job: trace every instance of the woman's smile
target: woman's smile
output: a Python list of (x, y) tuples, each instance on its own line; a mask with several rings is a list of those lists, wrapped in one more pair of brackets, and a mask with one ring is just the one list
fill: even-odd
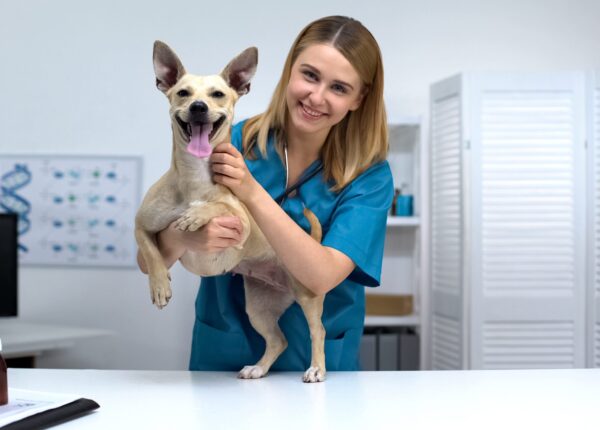
[(311, 108), (305, 104), (299, 101), (299, 105), (302, 110), (302, 111), (309, 120), (314, 120), (319, 119), (326, 114)]

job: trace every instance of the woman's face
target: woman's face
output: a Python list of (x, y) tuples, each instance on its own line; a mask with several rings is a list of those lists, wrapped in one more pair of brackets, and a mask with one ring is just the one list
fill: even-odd
[(357, 72), (347, 59), (336, 49), (330, 45), (314, 44), (304, 49), (293, 64), (286, 94), (286, 100), (289, 113), (288, 124), (291, 129), (288, 132), (312, 135), (324, 140), (332, 127), (343, 119), (348, 112), (356, 109), (360, 106), (363, 92), (360, 78)]

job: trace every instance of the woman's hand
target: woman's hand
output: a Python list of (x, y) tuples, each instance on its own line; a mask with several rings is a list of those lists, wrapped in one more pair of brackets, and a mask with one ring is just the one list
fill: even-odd
[[(228, 248), (239, 244), (241, 240), (243, 227), (239, 218), (234, 216), (222, 216), (211, 219), (205, 226), (194, 232), (181, 231), (174, 228), (175, 223), (172, 223), (167, 230), (174, 230), (185, 250), (194, 252), (205, 253), (215, 253), (220, 252)], [(161, 238), (159, 233), (159, 245)]]
[(249, 171), (242, 155), (234, 146), (229, 143), (223, 143), (214, 148), (213, 152), (210, 158), (212, 164), (213, 176), (214, 181), (229, 188), (242, 202), (247, 202), (252, 198), (260, 186)]
[[(216, 253), (239, 244), (242, 237), (243, 227), (239, 217), (229, 216), (214, 217), (204, 226), (195, 232), (181, 231), (175, 228), (177, 221), (171, 223), (168, 227), (157, 234), (157, 245), (162, 256), (166, 266), (169, 268), (187, 251), (207, 253)], [(148, 273), (147, 266), (140, 252), (138, 250), (137, 259), (140, 270), (144, 273)]]

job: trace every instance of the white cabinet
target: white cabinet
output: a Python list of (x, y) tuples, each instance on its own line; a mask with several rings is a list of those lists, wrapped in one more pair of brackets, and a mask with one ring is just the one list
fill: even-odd
[[(397, 316), (385, 316), (367, 315), (365, 323), (367, 333), (375, 332), (379, 329), (400, 332), (408, 327), (421, 335), (424, 297), (422, 292), (426, 290), (426, 272), (427, 217), (425, 204), (429, 202), (422, 192), (427, 189), (427, 156), (421, 143), (422, 127), (421, 118), (405, 117), (397, 120), (389, 125), (390, 147), (388, 159), (394, 180), (394, 188), (399, 188), (404, 184), (404, 191), (413, 196), (413, 216), (388, 216), (388, 222), (380, 288), (366, 288), (367, 301), (370, 295), (412, 295), (414, 311), (411, 315)], [(411, 348), (418, 348), (417, 343), (410, 343)], [(405, 353), (399, 350), (398, 357)], [(419, 350), (418, 355), (422, 359), (423, 355)]]
[[(595, 103), (587, 102), (586, 75), (581, 72), (557, 73), (484, 73), (462, 74), (431, 85), (431, 307), (430, 366), (435, 369), (460, 369), (574, 367), (590, 366), (593, 356), (598, 364), (598, 310), (599, 283), (590, 291), (586, 275), (586, 263), (593, 248), (595, 268), (599, 268), (597, 234), (589, 235), (586, 230), (586, 212), (592, 212), (597, 216), (589, 225), (598, 228), (598, 181), (590, 182), (591, 168), (598, 170), (597, 158), (586, 164), (586, 123), (591, 107), (598, 108), (598, 88)], [(596, 190), (589, 198), (592, 208), (586, 204), (586, 185)], [(594, 326), (595, 340), (586, 340), (586, 332)], [(595, 300), (586, 309), (586, 298)], [(598, 269), (587, 272), (597, 278)], [(596, 134), (600, 122), (596, 116)]]

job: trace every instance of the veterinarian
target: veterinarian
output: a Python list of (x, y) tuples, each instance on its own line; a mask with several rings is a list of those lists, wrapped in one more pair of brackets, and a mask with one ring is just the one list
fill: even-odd
[[(298, 281), (317, 294), (326, 294), (322, 319), (326, 332), (325, 352), (327, 370), (359, 370), (358, 358), (365, 314), (365, 286), (379, 286), (387, 215), (393, 196), (392, 176), (386, 159), (388, 147), (387, 122), (383, 98), (383, 66), (379, 47), (371, 33), (359, 22), (350, 18), (334, 16), (320, 19), (304, 28), (292, 46), (270, 104), (264, 113), (237, 124), (232, 130), (231, 143), (218, 146), (211, 155), (214, 181), (228, 187), (247, 207), (286, 268)], [(243, 278), (238, 273), (220, 276), (203, 278), (197, 297), (190, 370), (218, 370), (237, 371), (245, 365), (253, 364), (263, 355), (265, 343), (251, 326), (244, 308)], [(217, 217), (197, 232), (182, 232), (170, 227), (159, 234), (158, 241), (165, 260), (172, 265), (171, 250), (184, 248), (197, 252), (216, 252), (239, 243), (242, 226), (236, 217)], [(300, 307), (294, 303), (278, 321), (290, 344), (273, 366), (273, 370), (304, 371), (310, 363), (311, 345), (307, 323)], [(322, 244), (315, 241), (307, 232), (309, 225), (303, 214), (304, 206), (316, 214), (323, 228)], [(255, 274), (264, 271), (263, 276), (283, 276), (281, 271), (265, 265), (252, 268)]]

